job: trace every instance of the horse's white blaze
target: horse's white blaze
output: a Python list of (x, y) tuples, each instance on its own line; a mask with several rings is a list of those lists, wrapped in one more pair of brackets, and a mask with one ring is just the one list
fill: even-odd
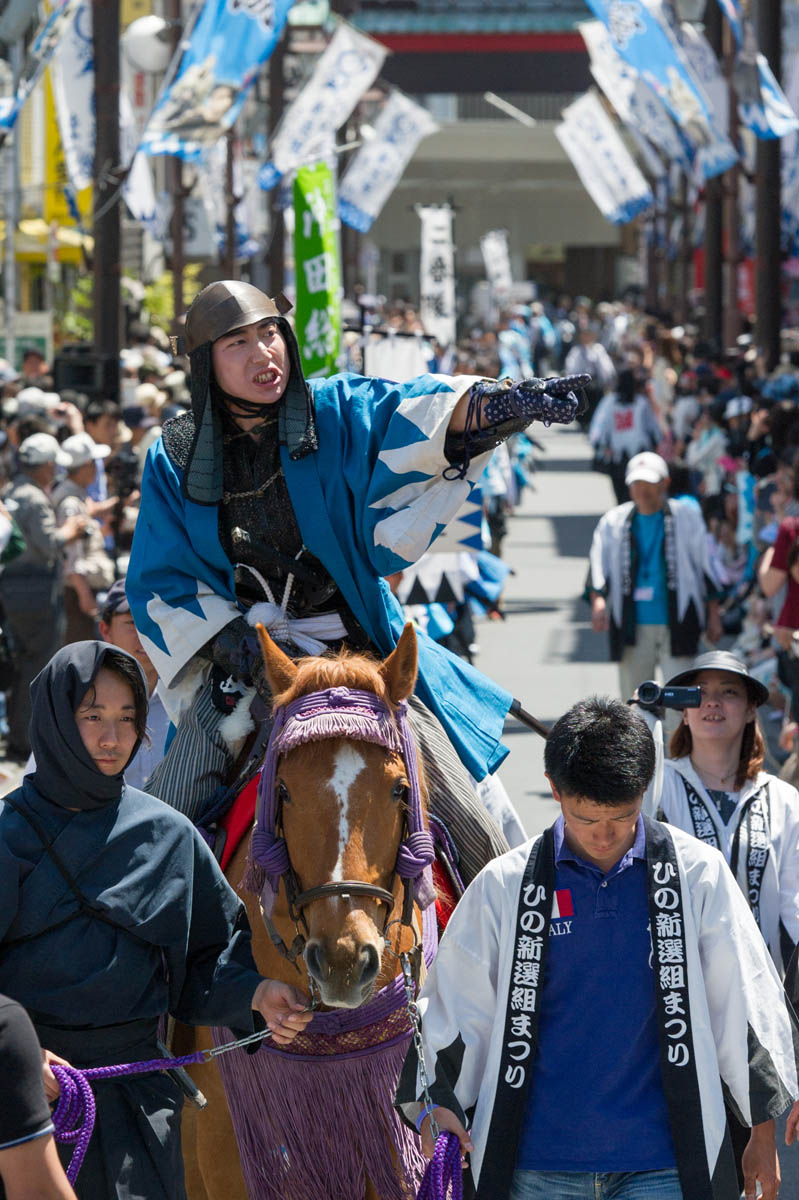
[(337, 860), (332, 872), (332, 882), (339, 882), (343, 880), (343, 858), (349, 839), (348, 805), (350, 788), (366, 765), (362, 754), (349, 745), (343, 745), (337, 752), (333, 771), (329, 784), (336, 795), (340, 806), (339, 825), (339, 843)]

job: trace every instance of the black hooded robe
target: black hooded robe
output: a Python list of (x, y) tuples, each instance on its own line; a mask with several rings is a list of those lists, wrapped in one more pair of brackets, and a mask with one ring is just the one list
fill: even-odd
[[(187, 1023), (224, 1024), (251, 1033), (257, 1020), (249, 1004), (260, 980), (252, 958), (247, 915), (200, 835), (186, 818), (158, 800), (97, 771), (82, 743), (72, 714), (112, 648), (94, 641), (64, 647), (33, 684), (32, 738), (38, 771), (0, 804), (0, 989), (28, 1009), (42, 1044), (79, 1068), (161, 1057), (155, 1043), (159, 1017), (166, 1012)], [(84, 1200), (181, 1200), (185, 1195), (180, 1145), (181, 1091), (168, 1075), (156, 1073), (97, 1083), (97, 1123), (75, 1190)]]

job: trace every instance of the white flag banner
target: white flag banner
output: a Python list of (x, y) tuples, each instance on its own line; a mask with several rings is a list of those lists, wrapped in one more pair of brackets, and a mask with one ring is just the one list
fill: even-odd
[(564, 121), (555, 128), (555, 135), (569, 158), (586, 190), (604, 217), (615, 224), (624, 222), (619, 215), (617, 202), (595, 159), (591, 155), (591, 148), (583, 134), (574, 123)]
[[(57, 121), (70, 185), (77, 192), (92, 184), (96, 129), (95, 110), (95, 87), (92, 34), (92, 12), (90, 2), (82, 0), (56, 48), (49, 68)], [(122, 189), (125, 201), (133, 217), (155, 232), (156, 226), (156, 202), (150, 166), (144, 154), (137, 153)], [(129, 163), (136, 150), (138, 139), (132, 106), (126, 93), (120, 89), (119, 104), (120, 126), (120, 158), (123, 163)]]
[[(653, 204), (653, 197), (649, 185), (627, 149), (595, 92), (587, 92), (562, 111), (563, 123), (556, 129), (556, 133), (590, 194), (608, 219), (617, 224), (626, 223)], [(601, 204), (586, 182), (586, 174), (598, 173), (604, 186), (598, 191), (604, 198)], [(574, 155), (574, 150), (586, 160), (585, 169), (580, 165)], [(566, 140), (561, 136), (565, 126)], [(608, 196), (611, 202), (608, 210)]]
[(376, 79), (388, 51), (382, 45), (343, 22), (320, 57), (311, 76), (284, 114), (270, 147), (270, 159), (259, 172), (259, 184), (265, 190), (274, 187), (285, 174), (319, 158), (319, 150), (348, 119), (362, 95)]
[(668, 166), (664, 161), (655, 151), (647, 140), (634, 125), (628, 125), (627, 133), (635, 146), (644, 169), (653, 180), (665, 179), (668, 174)]
[(454, 254), (452, 235), (452, 209), (447, 205), (437, 206), (417, 206), (417, 212), (421, 220), (420, 317), (425, 333), (434, 338), (441, 346), (446, 347), (455, 342), (456, 332)]
[[(793, 132), (782, 139), (781, 154), (782, 180), (782, 202), (784, 247), (790, 256), (799, 255), (799, 133)], [(785, 56), (783, 74), (786, 95), (793, 109), (799, 112), (799, 50), (790, 49)]]
[(677, 161), (686, 171), (690, 166), (691, 158), (688, 146), (680, 134), (670, 113), (662, 101), (631, 64), (621, 57), (615, 48), (608, 28), (600, 21), (579, 22), (579, 28), (589, 54), (591, 72), (598, 86), (613, 106), (621, 121), (630, 128), (635, 128), (664, 155), (668, 161)]
[[(227, 137), (221, 137), (205, 156), (198, 173), (198, 189), (203, 201), (211, 228), (215, 230), (215, 244), (221, 255), (227, 253), (227, 168), (228, 146)], [(249, 208), (240, 145), (235, 143), (233, 158), (233, 193), (238, 199), (234, 209), (234, 227), (235, 245), (234, 256), (236, 260), (249, 260), (260, 248), (260, 244), (251, 234), (249, 220)]]
[(485, 233), (480, 240), (480, 245), (486, 272), (486, 278), (496, 298), (503, 298), (509, 294), (513, 283), (508, 244), (508, 236), (506, 230), (495, 230)]
[(65, 29), (52, 57), (49, 70), (59, 132), (68, 177), (73, 188), (78, 192), (92, 184), (95, 139), (94, 76), (92, 33), (92, 14), (90, 5), (84, 1), (77, 7), (74, 19)]
[(718, 129), (725, 130), (729, 127), (729, 86), (722, 73), (716, 54), (703, 34), (687, 21), (680, 24), (680, 44), (690, 67), (702, 86), (710, 101), (713, 110), (715, 123)]
[(340, 218), (348, 225), (363, 233), (368, 231), (401, 177), (417, 146), (422, 139), (437, 131), (439, 127), (429, 112), (399, 91), (394, 91), (388, 98), (374, 124), (374, 137), (362, 145), (348, 167), (340, 184), (338, 204)]

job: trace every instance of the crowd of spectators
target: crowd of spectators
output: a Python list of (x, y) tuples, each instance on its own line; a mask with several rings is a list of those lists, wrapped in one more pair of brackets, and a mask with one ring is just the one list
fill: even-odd
[[(725, 352), (705, 342), (694, 327), (669, 327), (645, 313), (632, 299), (595, 305), (585, 297), (560, 296), (461, 321), (462, 337), (447, 349), (425, 336), (418, 309), (408, 302), (361, 296), (346, 314), (342, 368), (399, 379), (426, 370), (491, 377), (591, 373), (593, 381), (580, 419), (593, 444), (594, 468), (609, 475), (619, 504), (630, 497), (624, 480), (628, 461), (641, 451), (656, 450), (669, 465), (669, 495), (702, 510), (725, 638), (772, 690), (771, 752), (780, 760), (796, 748), (799, 731), (799, 345), (786, 340), (781, 365), (767, 375), (747, 335)], [(146, 453), (164, 421), (190, 405), (186, 360), (174, 357), (164, 331), (142, 323), (134, 325), (121, 358), (120, 403), (53, 387), (51, 368), (40, 351), (29, 348), (18, 373), (0, 359), (0, 551), (0, 594), (4, 635), (12, 640), (11, 652), (28, 665), (12, 688), (20, 718), (8, 735), (8, 754), (27, 758), (25, 693), (30, 678), (61, 642), (97, 635), (105, 597), (114, 580), (124, 577), (138, 510), (138, 489)], [(535, 440), (522, 435), (498, 450), (483, 478), (486, 548), (500, 555), (508, 518), (525, 486), (534, 486)], [(0, 645), (0, 677), (9, 649)]]

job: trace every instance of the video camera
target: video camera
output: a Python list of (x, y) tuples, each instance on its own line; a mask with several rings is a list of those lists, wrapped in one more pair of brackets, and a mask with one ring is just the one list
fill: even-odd
[(687, 708), (698, 708), (701, 703), (701, 689), (697, 686), (661, 686), (657, 682), (649, 680), (639, 685), (637, 689), (637, 704), (651, 712), (661, 708), (681, 710)]

